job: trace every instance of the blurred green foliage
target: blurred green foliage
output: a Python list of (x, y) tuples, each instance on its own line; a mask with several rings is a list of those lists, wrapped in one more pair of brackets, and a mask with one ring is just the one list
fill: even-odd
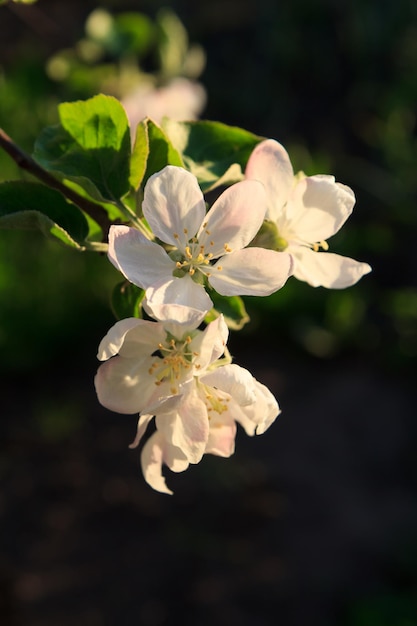
[[(280, 140), (288, 149), (295, 168), (310, 173), (331, 173), (355, 190), (358, 205), (343, 231), (330, 240), (330, 250), (371, 263), (374, 272), (354, 287), (340, 292), (318, 289), (290, 280), (283, 290), (268, 298), (245, 301), (253, 322), (242, 331), (243, 339), (256, 333), (272, 333), (286, 350), (327, 358), (349, 354), (372, 360), (394, 372), (407, 370), (417, 356), (417, 290), (414, 272), (417, 264), (415, 243), (417, 179), (414, 172), (417, 154), (415, 101), (417, 97), (417, 9), (407, 0), (377, 3), (366, 0), (336, 3), (320, 0), (313, 5), (307, 0), (279, 4), (271, 0), (231, 0), (225, 5), (218, 0), (198, 7), (185, 1), (169, 3), (179, 16), (170, 10), (160, 11), (163, 2), (143, 2), (143, 13), (135, 12), (136, 2), (103, 2), (100, 9), (92, 2), (71, 4), (73, 29), (59, 44), (55, 31), (37, 47), (38, 33), (8, 16), (0, 30), (12, 25), (18, 35), (0, 67), (0, 123), (21, 147), (30, 152), (40, 129), (57, 121), (56, 105), (61, 101), (89, 97), (100, 91), (121, 97), (129, 85), (146, 77), (158, 85), (173, 75), (199, 76), (204, 66), (204, 47), (209, 57), (203, 80), (210, 96), (205, 116)], [(56, 319), (58, 296), (63, 290), (70, 300), (61, 312), (63, 317), (48, 328), (56, 328), (55, 342), (80, 328), (86, 308), (90, 310), (110, 296), (117, 279), (105, 260), (46, 245), (36, 234), (1, 234), (0, 261), (1, 328), (8, 329), (0, 344), (5, 363), (32, 364), (38, 345), (26, 343), (27, 356), (22, 355), (10, 333), (18, 316), (23, 327), (31, 310), (31, 323), (41, 337), (46, 330), (44, 318)], [(64, 31), (65, 2), (55, 6), (46, 0), (32, 8), (53, 20), (59, 33)], [(22, 175), (6, 155), (0, 154), (0, 178), (4, 180)], [(80, 275), (72, 282), (61, 268), (61, 281), (56, 279), (56, 268), (60, 263), (72, 275), (76, 267)], [(42, 306), (32, 305), (41, 284), (44, 293)], [(187, 30), (200, 45), (190, 46)], [(91, 273), (88, 290), (84, 272)], [(13, 273), (20, 266), (20, 279)]]

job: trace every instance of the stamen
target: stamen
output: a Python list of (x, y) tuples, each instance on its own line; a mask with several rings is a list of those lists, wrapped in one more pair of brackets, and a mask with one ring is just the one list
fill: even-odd
[(232, 250), (228, 244), (226, 242), (224, 245), (224, 250), (229, 253), (233, 251)]

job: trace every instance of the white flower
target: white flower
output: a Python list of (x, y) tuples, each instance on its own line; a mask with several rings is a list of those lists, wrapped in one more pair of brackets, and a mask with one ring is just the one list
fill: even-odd
[(266, 209), (266, 200), (264, 188), (258, 181), (243, 181), (235, 184), (224, 191), (207, 213), (204, 198), (194, 175), (182, 168), (169, 166), (149, 178), (144, 190), (143, 213), (155, 236), (170, 247), (169, 253), (160, 245), (150, 241), (136, 229), (123, 226), (111, 226), (109, 234), (109, 259), (124, 275), (129, 281), (146, 290), (148, 303), (168, 304), (175, 303), (201, 310), (210, 310), (212, 303), (204, 288), (206, 282), (221, 295), (268, 295), (282, 287), (291, 272), (292, 260), (289, 254), (255, 247), (245, 248), (255, 236), (263, 222)]
[(165, 86), (157, 88), (150, 82), (143, 81), (121, 101), (128, 117), (132, 135), (134, 137), (137, 124), (147, 116), (157, 123), (161, 123), (164, 116), (174, 120), (193, 120), (198, 118), (206, 103), (206, 93), (204, 87), (200, 84), (181, 77), (172, 80)]
[[(274, 140), (269, 139), (262, 142), (255, 148), (250, 157), (245, 172), (246, 179), (261, 181), (265, 187), (268, 200), (266, 219), (276, 227), (273, 248), (289, 252), (294, 258), (294, 276), (298, 279), (306, 282), (315, 287), (344, 288), (352, 285), (371, 270), (369, 265), (349, 258), (327, 252), (328, 248), (327, 239), (338, 232), (351, 213), (355, 202), (354, 192), (348, 187), (336, 182), (333, 176), (318, 175), (307, 177), (295, 177), (289, 157), (284, 147)], [(325, 252), (318, 252), (321, 247)]]
[[(144, 445), (141, 456), (142, 470), (146, 481), (157, 491), (171, 494), (162, 475), (162, 465), (167, 465), (173, 472), (181, 472), (188, 468), (189, 463), (198, 463), (205, 453), (229, 458), (234, 452), (236, 431), (236, 423), (241, 424), (248, 435), (261, 434), (270, 426), (280, 412), (276, 399), (266, 387), (260, 383), (245, 369), (234, 364), (218, 365), (214, 364), (209, 370), (195, 377), (177, 405), (166, 412), (159, 412), (156, 418), (156, 431)], [(139, 417), (136, 439), (129, 447), (133, 448), (138, 446), (153, 415), (145, 414)]]
[(173, 306), (170, 320), (167, 313), (165, 322), (156, 322), (133, 318), (127, 318), (116, 323), (101, 341), (98, 352), (99, 360), (106, 361), (99, 368), (95, 378), (95, 386), (100, 403), (108, 409), (125, 414), (158, 412), (169, 410), (178, 403), (186, 383), (193, 379), (194, 373), (203, 371), (224, 353), (228, 332), (223, 317), (219, 317), (208, 325), (204, 331), (195, 330), (206, 313), (188, 309), (185, 307)]

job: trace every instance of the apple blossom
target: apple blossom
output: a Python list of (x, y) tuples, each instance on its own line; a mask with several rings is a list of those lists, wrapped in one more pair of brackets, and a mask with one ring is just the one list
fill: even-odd
[(266, 196), (262, 184), (256, 181), (242, 181), (231, 186), (222, 193), (207, 213), (204, 198), (194, 175), (181, 167), (167, 166), (161, 171), (151, 176), (147, 182), (144, 190), (143, 213), (155, 236), (167, 245), (168, 252), (159, 244), (149, 240), (136, 229), (121, 225), (110, 227), (108, 257), (113, 264), (131, 282), (146, 290), (147, 301), (151, 304), (154, 300), (168, 304), (176, 303), (202, 310), (210, 310), (212, 303), (204, 288), (206, 284), (224, 296), (243, 295), (266, 296), (281, 288), (291, 273), (292, 261), (290, 254), (253, 247), (245, 248), (254, 238), (263, 222), (266, 209)]
[(257, 180), (263, 183), (266, 190), (268, 204), (265, 224), (259, 235), (259, 244), (263, 238), (264, 245), (272, 249), (289, 252), (294, 258), (294, 276), (298, 279), (306, 282), (315, 287), (320, 286), (339, 289), (353, 285), (364, 275), (372, 271), (370, 266), (347, 257), (327, 252), (328, 248), (327, 239), (338, 232), (351, 213), (355, 202), (354, 192), (348, 187), (335, 181), (333, 176), (320, 175), (295, 177), (289, 157), (283, 146), (274, 140), (269, 139), (260, 143), (253, 151), (248, 161), (245, 174), (246, 180)]
[(206, 93), (204, 87), (200, 84), (182, 77), (177, 77), (164, 86), (156, 88), (151, 81), (142, 80), (140, 84), (121, 101), (129, 120), (132, 136), (134, 138), (137, 125), (143, 119), (148, 117), (159, 124), (165, 116), (173, 120), (196, 120), (206, 104)]
[[(234, 452), (237, 422), (243, 427), (248, 435), (261, 434), (270, 426), (280, 412), (276, 399), (268, 389), (260, 383), (245, 369), (234, 364), (221, 364), (213, 363), (206, 372), (195, 376), (192, 382), (187, 384), (186, 391), (177, 405), (166, 412), (159, 412), (156, 418), (156, 432), (146, 441), (141, 454), (141, 466), (146, 481), (157, 491), (171, 494), (162, 475), (162, 465), (167, 465), (173, 472), (183, 472), (191, 462), (197, 464), (205, 453), (229, 458)], [(152, 413), (139, 416), (137, 435), (130, 447), (134, 448), (138, 446), (152, 418)]]
[(196, 330), (206, 313), (182, 307), (173, 306), (171, 319), (167, 318), (162, 322), (157, 322), (134, 318), (123, 319), (114, 325), (100, 343), (98, 353), (98, 359), (105, 362), (100, 366), (95, 378), (95, 385), (100, 403), (107, 408), (116, 412), (128, 414), (153, 412), (175, 406), (185, 384), (192, 379), (195, 371), (203, 371), (214, 361), (224, 353), (227, 337), (227, 327), (222, 316), (209, 324), (204, 331)]

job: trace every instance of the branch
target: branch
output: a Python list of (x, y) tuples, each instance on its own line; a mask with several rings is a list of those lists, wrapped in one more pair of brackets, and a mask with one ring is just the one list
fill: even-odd
[(85, 198), (62, 183), (43, 168), (31, 157), (17, 146), (9, 136), (0, 127), (0, 146), (4, 149), (20, 168), (26, 170), (46, 185), (57, 190), (84, 211), (99, 224), (103, 232), (103, 236), (106, 237), (109, 227), (111, 223), (105, 210), (99, 205)]

